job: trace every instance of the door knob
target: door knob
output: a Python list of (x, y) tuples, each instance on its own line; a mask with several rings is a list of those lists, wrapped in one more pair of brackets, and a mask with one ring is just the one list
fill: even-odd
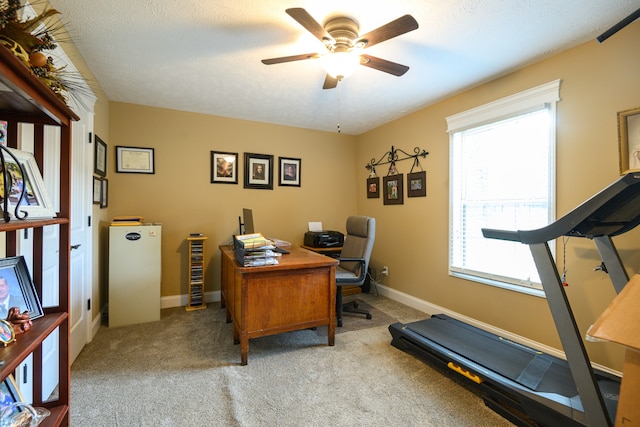
[(71, 245), (70, 248), (71, 250), (78, 249), (81, 245), (82, 244), (77, 244), (75, 245)]

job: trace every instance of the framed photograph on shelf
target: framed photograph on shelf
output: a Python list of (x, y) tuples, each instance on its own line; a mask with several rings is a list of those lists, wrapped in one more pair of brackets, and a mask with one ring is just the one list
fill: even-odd
[(297, 158), (291, 158), (279, 157), (279, 186), (294, 186), (301, 187), (301, 159)]
[(407, 185), (408, 183), (407, 196), (410, 197), (426, 197), (426, 171), (421, 171), (419, 172), (412, 172), (407, 175)]
[(95, 135), (94, 158), (94, 173), (102, 177), (106, 177), (107, 167), (107, 146), (105, 142), (98, 137), (98, 135)]
[(383, 177), (383, 205), (399, 205), (403, 204), (403, 174), (396, 174)]
[[(0, 341), (5, 347), (9, 344), (15, 341), (15, 331), (12, 324), (8, 320), (0, 319)], [(2, 406), (4, 402), (4, 396), (0, 396), (0, 399), (2, 399), (2, 402), (0, 402), (0, 406)]]
[[(0, 408), (3, 408), (9, 405), (16, 403), (23, 403), (23, 398), (18, 388), (14, 378), (13, 374), (9, 374), (0, 385)], [(4, 414), (7, 415), (13, 415), (11, 414)]]
[(116, 146), (116, 172), (121, 173), (130, 173), (151, 174), (155, 174), (154, 161), (154, 149), (150, 148), (134, 147)]
[(0, 121), (0, 145), (1, 145), (6, 147), (7, 143), (8, 123), (7, 121)]
[(43, 309), (31, 277), (29, 274), (25, 260), (23, 256), (17, 256), (13, 257), (5, 258), (0, 259), (0, 318), (5, 320), (9, 308), (14, 307), (18, 307), (21, 312), (28, 312), (31, 320), (39, 318), (44, 315)]
[(101, 182), (102, 180), (98, 177), (94, 176), (93, 179), (93, 204), (101, 204), (102, 186)]
[(238, 184), (238, 170), (237, 165), (238, 157), (238, 153), (224, 152), (211, 151), (211, 183), (217, 183)]
[(620, 160), (620, 175), (630, 172), (640, 171), (640, 107), (632, 109), (623, 111), (617, 113), (618, 119), (619, 152)]
[(244, 188), (263, 189), (273, 189), (273, 155), (269, 155), (250, 153), (245, 153), (244, 180)]
[(100, 180), (101, 182), (101, 186), (100, 191), (101, 195), (100, 200), (100, 208), (104, 208), (108, 207), (108, 179), (104, 178)]
[[(22, 192), (22, 188), (26, 189), (24, 196), (21, 201), (18, 209), (20, 219), (24, 216), (23, 212), (27, 213), (27, 218), (32, 219), (52, 218), (57, 215), (50, 200), (45, 187), (42, 176), (34, 157), (31, 153), (11, 148), (7, 148), (15, 158), (5, 155), (5, 162), (7, 171), (11, 178), (10, 186), (11, 187), (8, 199), (8, 213), (10, 217), (15, 217), (15, 209), (19, 202)], [(4, 186), (0, 185), (0, 204), (4, 202)], [(0, 184), (4, 177), (0, 172)], [(25, 176), (22, 176), (21, 165)]]
[(379, 186), (379, 181), (380, 183), (379, 177), (372, 177), (367, 179), (367, 198), (378, 198), (380, 197)]

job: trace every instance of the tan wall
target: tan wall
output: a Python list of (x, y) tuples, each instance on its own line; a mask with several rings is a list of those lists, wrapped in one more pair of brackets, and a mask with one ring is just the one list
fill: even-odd
[[(325, 228), (344, 231), (346, 217), (356, 213), (356, 150), (355, 137), (351, 136), (169, 110), (114, 102), (110, 104), (109, 175), (109, 215), (141, 215), (147, 221), (163, 224), (162, 253), (162, 296), (173, 296), (187, 293), (187, 254), (186, 238), (190, 232), (202, 232), (208, 237), (207, 250), (210, 260), (205, 277), (205, 290), (220, 290), (220, 260), (218, 246), (230, 242), (233, 234), (238, 232), (238, 218), (244, 207), (253, 209), (256, 231), (300, 245), (309, 221), (322, 221)], [(116, 145), (155, 148), (155, 175), (115, 173), (114, 153)], [(244, 156), (246, 152), (274, 155), (274, 190), (243, 189)], [(210, 151), (236, 152), (239, 156), (239, 184), (210, 184)], [(278, 156), (301, 158), (301, 187), (278, 186)]]
[[(561, 216), (619, 177), (618, 156), (617, 111), (640, 106), (640, 78), (640, 58), (637, 54), (637, 41), (640, 36), (640, 23), (635, 23), (602, 44), (592, 41), (489, 83), (457, 95), (358, 137), (358, 213), (376, 217), (379, 225), (372, 263), (374, 267), (389, 266), (390, 273), (382, 284), (420, 299), (556, 348), (561, 348), (545, 299), (521, 294), (452, 277), (447, 273), (448, 257), (449, 151), (446, 117), (556, 79), (562, 79), (557, 117), (557, 217)], [(417, 145), (430, 153), (422, 163), (427, 173), (427, 198), (405, 198), (403, 206), (383, 206), (381, 199), (367, 199), (365, 191), (367, 172), (364, 167), (372, 157), (379, 158), (392, 144), (409, 152)], [(569, 286), (566, 290), (583, 334), (615, 295), (607, 274), (592, 270), (601, 262), (593, 242), (573, 238), (567, 243), (566, 260)], [(630, 275), (639, 269), (640, 255), (637, 242), (639, 230), (614, 239)], [(595, 361), (621, 368), (621, 353), (616, 345), (587, 343), (588, 351)], [(401, 173), (409, 173), (410, 162), (399, 163)], [(560, 244), (556, 253), (563, 254)]]
[[(321, 220), (326, 228), (342, 230), (345, 217), (353, 213), (375, 216), (379, 224), (372, 262), (373, 267), (390, 266), (390, 274), (382, 283), (398, 291), (548, 345), (561, 347), (545, 300), (447, 276), (449, 151), (445, 117), (556, 79), (563, 79), (558, 113), (557, 213), (559, 217), (618, 177), (616, 112), (639, 106), (640, 79), (636, 78), (640, 63), (635, 47), (640, 31), (640, 23), (635, 23), (600, 45), (594, 41), (443, 101), (357, 137), (353, 137), (119, 103), (109, 103), (87, 66), (72, 46), (63, 46), (98, 95), (94, 130), (108, 145), (109, 209), (93, 209), (94, 224), (105, 223), (115, 215), (136, 214), (163, 225), (163, 297), (186, 293), (185, 238), (189, 232), (199, 231), (209, 236), (208, 249), (212, 258), (206, 276), (208, 290), (219, 289), (219, 259), (216, 245), (228, 242), (237, 227), (237, 218), (244, 206), (253, 208), (259, 231), (300, 244), (308, 220)], [(272, 191), (243, 189), (241, 177), (238, 185), (209, 184), (211, 150), (239, 152), (241, 168), (244, 151), (302, 158), (302, 188), (281, 188), (275, 183)], [(402, 206), (382, 206), (382, 200), (365, 198), (366, 163), (388, 150), (392, 144), (407, 151), (418, 145), (431, 153), (421, 162), (427, 173), (427, 198), (407, 198)], [(601, 262), (593, 243), (572, 238), (567, 245), (568, 293), (582, 334), (613, 297), (613, 291), (607, 276), (592, 269)], [(115, 145), (154, 147), (156, 155), (156, 175), (115, 174)], [(94, 313), (107, 302), (99, 290), (105, 290), (105, 240), (98, 227), (94, 227)], [(630, 273), (636, 271), (640, 262), (636, 230), (614, 240)], [(621, 370), (621, 352), (616, 345), (586, 344), (592, 360)], [(410, 164), (399, 164), (401, 173), (409, 173)]]

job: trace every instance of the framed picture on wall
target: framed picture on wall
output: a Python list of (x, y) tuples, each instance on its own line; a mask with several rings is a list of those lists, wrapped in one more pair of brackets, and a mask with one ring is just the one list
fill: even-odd
[(102, 191), (101, 184), (101, 179), (98, 177), (94, 176), (93, 179), (93, 204), (100, 204), (101, 202)]
[(105, 142), (98, 137), (98, 135), (95, 135), (94, 158), (94, 173), (102, 177), (106, 177), (107, 167), (107, 146)]
[(408, 186), (407, 195), (409, 197), (426, 197), (426, 171), (421, 171), (407, 174), (407, 182)]
[(100, 200), (100, 208), (104, 208), (108, 207), (108, 179), (104, 178), (99, 181), (101, 182), (100, 191), (101, 195)]
[(238, 157), (238, 153), (211, 151), (211, 183), (215, 183), (238, 184), (238, 170), (237, 165)]
[(628, 172), (633, 172), (640, 171), (640, 107), (623, 111), (617, 113), (618, 119), (619, 152), (620, 160), (620, 175), (624, 174)]
[(116, 146), (116, 172), (121, 173), (130, 173), (151, 174), (155, 174), (154, 163), (154, 149), (150, 148), (134, 147)]
[(244, 188), (263, 189), (273, 189), (273, 155), (269, 155), (250, 153), (245, 153), (244, 180)]
[(379, 177), (373, 177), (367, 179), (367, 198), (379, 198), (380, 195), (379, 190), (379, 181), (380, 183)]
[(301, 187), (301, 159), (297, 158), (291, 158), (279, 157), (279, 186), (292, 186)]
[(390, 175), (383, 177), (383, 205), (399, 205), (403, 204), (403, 174), (398, 174), (394, 175)]

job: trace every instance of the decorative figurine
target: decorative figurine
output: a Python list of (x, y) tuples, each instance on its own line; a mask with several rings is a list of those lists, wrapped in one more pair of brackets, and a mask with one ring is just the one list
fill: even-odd
[(20, 307), (11, 307), (8, 312), (7, 321), (12, 324), (14, 331), (15, 335), (29, 331), (32, 327), (32, 323), (28, 311), (20, 312)]

